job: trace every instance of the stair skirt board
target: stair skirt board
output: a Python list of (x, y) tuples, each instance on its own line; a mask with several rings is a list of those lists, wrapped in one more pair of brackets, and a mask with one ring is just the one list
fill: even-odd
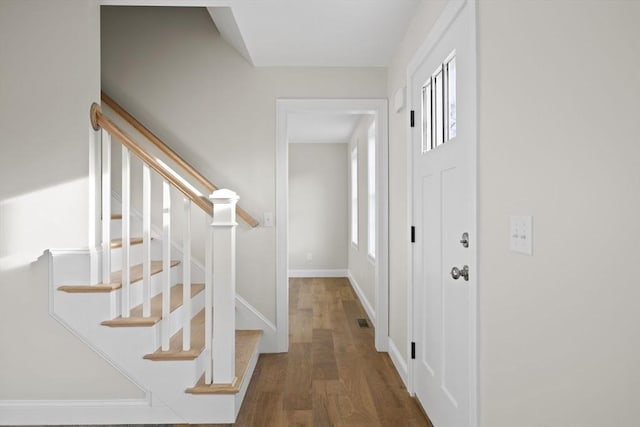
[[(64, 326), (133, 382), (153, 396), (151, 404), (127, 406), (120, 412), (116, 401), (108, 407), (82, 407), (78, 412), (69, 410), (74, 404), (61, 403), (63, 410), (59, 405), (45, 406), (25, 402), (19, 405), (0, 405), (0, 419), (13, 424), (45, 424), (166, 423), (233, 423), (240, 408), (258, 358), (258, 351), (253, 352), (247, 367), (249, 373), (236, 392), (231, 394), (189, 394), (184, 391), (195, 387), (202, 376), (209, 354), (204, 352), (188, 360), (158, 362), (143, 359), (144, 352), (158, 348), (160, 344), (160, 325), (140, 328), (114, 328), (100, 325), (106, 319), (113, 319), (113, 306), (117, 307), (120, 299), (120, 289), (107, 293), (76, 293), (61, 292), (56, 289), (60, 284), (88, 283), (91, 256), (96, 250), (73, 251), (48, 251), (50, 279), (49, 295), (50, 299), (50, 314)], [(181, 333), (182, 321), (181, 306), (170, 315), (171, 334)], [(251, 319), (247, 323), (262, 325), (267, 320), (260, 316), (251, 316), (254, 309), (243, 301), (247, 305), (239, 304), (239, 311)], [(172, 270), (172, 284), (178, 283), (180, 275)], [(202, 309), (202, 305), (192, 303), (194, 312)], [(204, 303), (204, 293), (199, 291), (198, 296)], [(154, 276), (153, 281), (159, 281), (160, 276)]]
[[(126, 424), (171, 424), (194, 423), (233, 423), (237, 417), (250, 382), (250, 380), (242, 382), (239, 392), (235, 394), (217, 395), (213, 401), (206, 402), (209, 412), (213, 414), (218, 414), (215, 421), (205, 417), (191, 419), (187, 420), (179, 416), (156, 397), (147, 392), (147, 399), (123, 400), (62, 400), (44, 401), (38, 400), (0, 401), (0, 419), (4, 425), (77, 425)], [(247, 368), (247, 372), (254, 372), (259, 354), (255, 351)]]

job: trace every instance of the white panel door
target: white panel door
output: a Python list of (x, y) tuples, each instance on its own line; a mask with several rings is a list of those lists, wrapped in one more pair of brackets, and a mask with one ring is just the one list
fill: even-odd
[[(435, 427), (468, 427), (476, 424), (475, 405), (475, 340), (476, 268), (475, 255), (475, 124), (475, 46), (472, 30), (475, 11), (467, 4), (461, 8), (458, 3), (456, 11), (449, 16), (451, 22), (410, 76), (409, 86), (411, 107), (415, 112), (411, 138), (413, 202), (413, 223), (415, 230), (412, 259), (412, 319), (415, 354), (412, 370), (414, 391)], [(450, 88), (451, 100), (447, 99), (447, 69), (456, 89)], [(468, 244), (462, 242), (464, 232), (468, 235)], [(468, 280), (464, 277), (465, 265), (468, 272)], [(455, 63), (448, 63), (455, 56)]]

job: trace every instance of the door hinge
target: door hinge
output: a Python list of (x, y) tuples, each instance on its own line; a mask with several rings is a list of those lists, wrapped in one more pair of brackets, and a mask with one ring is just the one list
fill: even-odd
[(410, 112), (410, 127), (415, 127), (415, 112), (416, 111), (412, 110)]
[(416, 357), (415, 344), (415, 342), (411, 342), (411, 358), (413, 361)]
[(410, 233), (411, 243), (415, 243), (415, 226), (411, 226)]

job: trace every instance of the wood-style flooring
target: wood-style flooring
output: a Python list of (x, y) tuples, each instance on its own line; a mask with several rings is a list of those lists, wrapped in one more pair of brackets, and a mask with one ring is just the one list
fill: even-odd
[(394, 426), (431, 426), (414, 399), (409, 396), (388, 355), (374, 350), (374, 329), (358, 327), (357, 318), (368, 318), (346, 278), (306, 279), (290, 279), (290, 337), (289, 354), (261, 354), (235, 426)]
[[(374, 347), (374, 329), (358, 327), (357, 319), (368, 317), (346, 278), (306, 279), (290, 279), (290, 344), (288, 354), (261, 354), (235, 426), (247, 427), (274, 427), (287, 426), (342, 427), (373, 426), (394, 427), (417, 426), (433, 427), (421, 411), (415, 400), (410, 397), (386, 353), (378, 353)], [(205, 425), (211, 427), (220, 425)]]

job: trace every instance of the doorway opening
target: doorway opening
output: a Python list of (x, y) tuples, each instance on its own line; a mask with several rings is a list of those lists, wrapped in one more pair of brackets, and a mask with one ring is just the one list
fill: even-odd
[[(278, 351), (288, 351), (288, 278), (312, 275), (327, 277), (350, 277), (354, 289), (365, 306), (375, 327), (375, 346), (378, 351), (387, 351), (388, 331), (388, 162), (387, 101), (380, 99), (364, 100), (360, 99), (290, 100), (277, 100), (276, 144), (276, 249), (277, 315)], [(312, 216), (324, 220), (331, 216), (334, 226), (324, 224), (329, 228), (339, 228), (339, 247), (343, 247), (350, 258), (355, 252), (364, 253), (365, 261), (373, 274), (370, 292), (359, 291), (355, 271), (350, 271), (350, 262), (343, 268), (324, 268), (315, 255), (327, 254), (326, 242), (318, 234), (337, 230), (309, 230), (310, 224), (290, 215), (291, 206), (313, 210)], [(354, 128), (348, 141), (343, 141), (342, 147), (331, 147), (313, 140), (313, 134), (305, 134), (308, 130), (321, 125), (322, 120), (336, 120)], [(353, 147), (358, 151), (375, 153), (375, 156), (356, 156), (356, 170), (362, 168), (355, 176), (365, 177), (356, 186), (357, 196), (356, 206), (372, 206), (370, 218), (359, 215), (355, 245), (352, 231), (353, 221), (344, 214), (352, 211), (354, 191), (351, 183), (354, 171), (352, 157)], [(295, 172), (305, 172), (306, 187), (297, 184), (290, 185), (290, 172)], [(342, 166), (335, 165), (335, 174), (330, 174), (319, 164), (337, 159)], [(323, 186), (322, 181), (339, 179), (343, 183), (333, 182), (334, 191)], [(314, 198), (314, 187), (325, 202), (312, 209), (320, 201)], [(310, 249), (300, 242), (309, 242), (316, 239), (316, 249)], [(295, 239), (291, 234), (292, 226), (297, 230)], [(298, 162), (290, 171), (290, 160)], [(310, 234), (301, 240), (299, 234)], [(341, 266), (335, 263), (323, 265)]]

